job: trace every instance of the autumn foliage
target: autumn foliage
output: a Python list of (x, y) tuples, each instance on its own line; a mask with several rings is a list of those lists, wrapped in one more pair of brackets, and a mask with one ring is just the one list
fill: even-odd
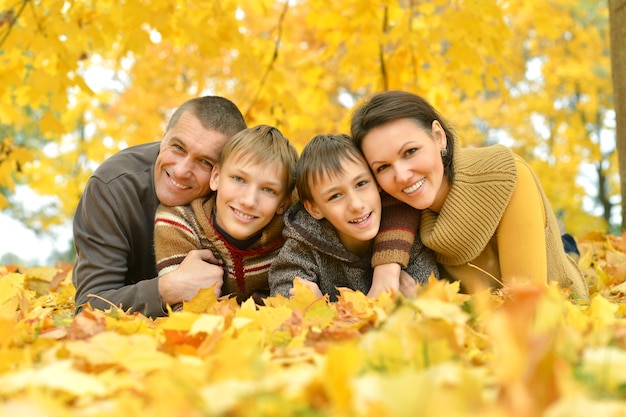
[(349, 132), (350, 109), (362, 96), (388, 89), (403, 89), (423, 95), (446, 117), (464, 146), (505, 143), (530, 163), (570, 233), (578, 236), (590, 230), (607, 231), (612, 208), (619, 199), (619, 183), (610, 63), (608, 6), (606, 1), (574, 0), (477, 1), (317, 0), (124, 0), (0, 0), (0, 209), (17, 217), (33, 208), (20, 206), (12, 194), (21, 183), (53, 201), (45, 210), (28, 214), (23, 220), (42, 229), (70, 220), (87, 179), (99, 163), (123, 147), (159, 140), (171, 111), (189, 98), (203, 94), (226, 95), (240, 107), (250, 126), (263, 123), (277, 126), (300, 149), (317, 133)]
[(211, 290), (199, 294), (179, 312), (154, 320), (113, 307), (106, 311), (86, 310), (75, 317), (70, 265), (27, 269), (5, 266), (0, 273), (0, 415), (49, 416), (108, 416), (115, 415), (178, 416), (407, 416), (621, 416), (626, 414), (626, 307), (626, 238), (591, 234), (578, 242), (582, 253), (580, 264), (588, 275), (592, 298), (586, 305), (573, 302), (554, 285), (546, 288), (516, 287), (495, 293), (460, 294), (456, 284), (433, 281), (418, 289), (418, 297), (408, 299), (393, 293), (374, 299), (345, 289), (335, 304), (316, 298), (304, 287), (298, 287), (296, 298), (271, 297), (266, 306), (258, 308), (250, 301), (240, 306), (232, 299), (216, 299)]
[[(613, 134), (607, 3), (584, 0), (522, 1), (374, 1), (178, 0), (174, 1), (0, 0), (0, 209), (23, 215), (11, 197), (19, 184), (56, 199), (54, 205), (25, 219), (44, 228), (70, 219), (89, 175), (100, 162), (123, 147), (160, 139), (170, 111), (189, 97), (211, 93), (227, 96), (239, 105), (249, 125), (274, 124), (301, 148), (315, 133), (347, 131), (351, 105), (366, 94), (387, 89), (404, 89), (423, 95), (446, 115), (465, 145), (486, 145), (503, 140), (531, 163), (558, 214), (565, 213), (566, 228), (578, 237), (592, 298), (588, 304), (578, 304), (557, 288), (514, 287), (497, 293), (460, 294), (455, 283), (432, 282), (418, 289), (416, 299), (388, 293), (375, 299), (345, 289), (335, 304), (315, 299), (302, 287), (294, 299), (272, 298), (265, 307), (219, 299), (205, 291), (170, 317), (153, 320), (112, 306), (107, 312), (87, 309), (75, 317), (70, 265), (38, 268), (0, 266), (0, 416), (169, 416), (446, 417), (450, 416), (525, 417), (626, 416), (626, 238), (582, 232), (606, 229), (612, 200), (618, 194), (616, 148), (607, 138)], [(596, 189), (595, 203), (604, 209), (603, 219), (583, 211), (583, 201)], [(594, 171), (579, 183), (582, 166)]]

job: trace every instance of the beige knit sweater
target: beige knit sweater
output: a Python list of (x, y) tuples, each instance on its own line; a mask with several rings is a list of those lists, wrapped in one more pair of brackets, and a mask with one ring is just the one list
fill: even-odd
[[(498, 260), (489, 261), (490, 257), (498, 257), (497, 251), (493, 250), (494, 236), (517, 183), (517, 163), (527, 164), (502, 145), (483, 148), (456, 148), (454, 154), (455, 179), (440, 213), (426, 210), (422, 213), (420, 232), (422, 243), (436, 252), (437, 261), (449, 275), (462, 279), (463, 273), (468, 273), (470, 265), (480, 258), (480, 262), (484, 263), (498, 264)], [(574, 260), (565, 253), (555, 215), (537, 177), (533, 174), (537, 186), (542, 198), (546, 221), (545, 234), (547, 265), (547, 280), (556, 280), (564, 287), (571, 288), (574, 298), (588, 300), (588, 290), (582, 272)]]

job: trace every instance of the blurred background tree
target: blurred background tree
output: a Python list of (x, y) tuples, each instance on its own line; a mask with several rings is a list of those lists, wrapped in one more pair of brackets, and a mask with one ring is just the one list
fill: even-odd
[[(609, 0), (610, 16), (611, 63), (613, 86), (616, 120), (616, 141), (618, 150), (621, 193), (621, 198), (622, 202), (626, 201), (626, 0)], [(622, 222), (621, 225), (621, 230), (626, 232), (626, 204), (622, 204), (621, 211)]]
[[(249, 125), (268, 123), (278, 127), (301, 148), (315, 133), (347, 131), (351, 109), (362, 96), (386, 89), (405, 89), (422, 95), (432, 102), (455, 128), (464, 145), (506, 144), (533, 164), (555, 208), (572, 234), (593, 230), (608, 231), (622, 219), (610, 61), (608, 3), (588, 0), (532, 0), (513, 2), (490, 0), (339, 0), (124, 0), (0, 0), (0, 209), (40, 231), (70, 220), (86, 181), (96, 165), (123, 147), (160, 139), (171, 111), (189, 97), (207, 94), (226, 95), (242, 109)], [(48, 204), (32, 212), (14, 197), (15, 186), (23, 183), (47, 199)]]

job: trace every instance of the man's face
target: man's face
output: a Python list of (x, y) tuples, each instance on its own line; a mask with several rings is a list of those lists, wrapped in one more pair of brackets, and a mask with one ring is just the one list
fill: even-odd
[(210, 177), (212, 169), (229, 137), (214, 130), (204, 128), (200, 122), (190, 111), (183, 113), (177, 123), (167, 131), (161, 142), (160, 151), (156, 161), (154, 177), (156, 194), (161, 203), (169, 206), (184, 205), (189, 203), (196, 198), (206, 195), (210, 192)]

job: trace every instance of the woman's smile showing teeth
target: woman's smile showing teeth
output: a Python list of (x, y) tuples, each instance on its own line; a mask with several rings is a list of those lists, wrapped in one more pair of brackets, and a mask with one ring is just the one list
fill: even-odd
[(407, 194), (410, 194), (416, 191), (421, 188), (421, 186), (425, 183), (426, 179), (427, 178), (422, 178), (422, 179), (415, 183), (411, 186), (404, 189), (402, 191)]

